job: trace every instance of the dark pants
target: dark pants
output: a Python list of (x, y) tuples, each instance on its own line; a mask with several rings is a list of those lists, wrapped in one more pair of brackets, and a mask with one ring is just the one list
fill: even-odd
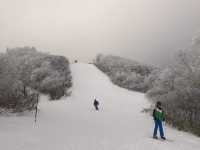
[(159, 127), (160, 136), (163, 137), (164, 137), (164, 133), (162, 123), (162, 121), (158, 120), (154, 120), (155, 123), (154, 132), (153, 136), (157, 136), (157, 131)]
[(98, 111), (99, 110), (98, 105), (94, 105), (96, 110)]

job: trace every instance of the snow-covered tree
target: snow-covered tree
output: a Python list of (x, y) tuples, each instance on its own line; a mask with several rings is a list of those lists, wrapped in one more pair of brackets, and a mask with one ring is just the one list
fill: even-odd
[(177, 127), (194, 133), (200, 135), (200, 99), (199, 101), (200, 93), (200, 45), (199, 40), (200, 42), (200, 35), (194, 38), (192, 43), (190, 47), (184, 50), (180, 50), (175, 56), (175, 60), (173, 64), (172, 64), (161, 72), (159, 76), (156, 80), (154, 86), (148, 91), (147, 95), (153, 100), (158, 100), (162, 101), (166, 109), (167, 119), (168, 122)]
[[(71, 74), (68, 61), (65, 57), (59, 56), (50, 55), (45, 53), (38, 52), (34, 47), (18, 47), (20, 48), (7, 49), (6, 53), (0, 55), (0, 107), (9, 108), (13, 109), (15, 111), (21, 111), (33, 108), (35, 102), (37, 92), (48, 94), (54, 99), (56, 98), (58, 99), (66, 93), (71, 86), (72, 85), (71, 80)], [(53, 90), (57, 90), (56, 92)]]
[(95, 62), (94, 62), (97, 67), (108, 75), (113, 83), (114, 83), (122, 87), (132, 90), (143, 92), (147, 91), (148, 87), (148, 86), (145, 82), (145, 77), (146, 79), (155, 68), (149, 65), (145, 65), (132, 60), (127, 59), (116, 56), (112, 56), (112, 55), (105, 56), (101, 54), (100, 54), (98, 55), (97, 56)]

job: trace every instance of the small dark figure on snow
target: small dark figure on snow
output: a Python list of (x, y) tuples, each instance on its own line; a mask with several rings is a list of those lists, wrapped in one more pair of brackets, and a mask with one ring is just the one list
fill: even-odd
[(96, 97), (93, 104), (97, 112), (99, 110), (98, 105), (99, 107), (99, 103), (96, 99)]
[(157, 134), (158, 127), (159, 129), (161, 139), (165, 140), (166, 139), (164, 135), (163, 127), (162, 122), (165, 121), (165, 117), (164, 112), (162, 108), (162, 105), (160, 101), (159, 100), (156, 104), (156, 105), (153, 111), (153, 116), (155, 124), (153, 136), (153, 138), (158, 139)]

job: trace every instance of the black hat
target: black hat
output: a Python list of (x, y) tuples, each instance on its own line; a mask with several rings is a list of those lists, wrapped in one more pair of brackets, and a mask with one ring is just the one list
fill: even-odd
[(156, 106), (161, 106), (161, 102), (159, 100), (156, 104)]

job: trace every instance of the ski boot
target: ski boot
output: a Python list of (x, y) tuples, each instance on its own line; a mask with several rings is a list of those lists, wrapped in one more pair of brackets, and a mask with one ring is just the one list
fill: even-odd
[(157, 139), (159, 138), (155, 135), (154, 134), (153, 139)]
[(163, 135), (161, 138), (162, 140), (166, 140), (166, 139)]

